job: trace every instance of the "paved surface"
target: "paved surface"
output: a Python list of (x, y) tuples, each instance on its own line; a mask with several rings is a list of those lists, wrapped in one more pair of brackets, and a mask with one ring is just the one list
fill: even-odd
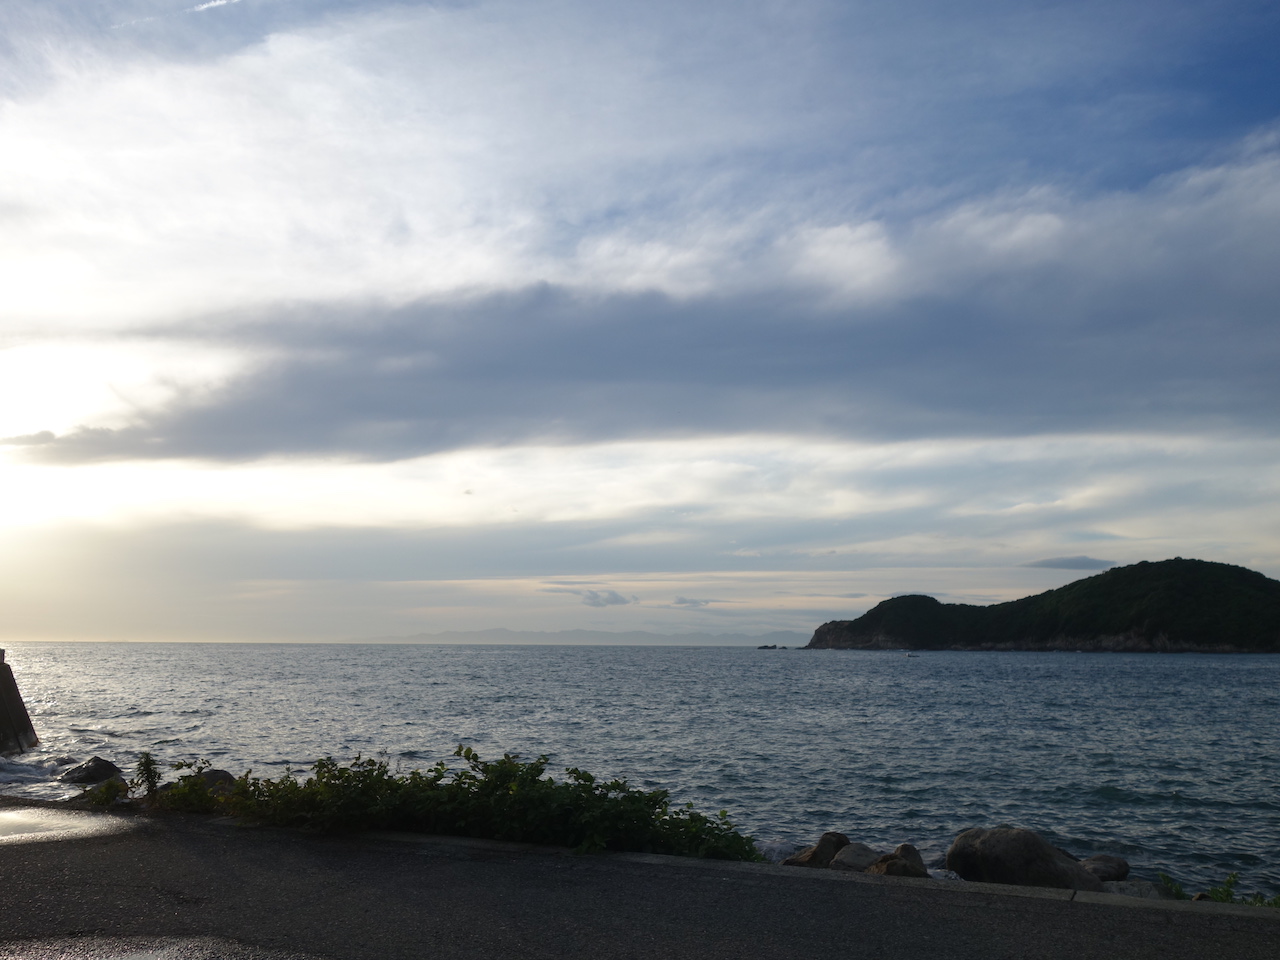
[(145, 957), (256, 958), (283, 954), (328, 958), (593, 958), (873, 958), (877, 960), (1111, 958), (1274, 960), (1280, 956), (1280, 911), (1198, 904), (1157, 904), (1063, 891), (994, 892), (986, 886), (892, 880), (763, 865), (730, 865), (663, 857), (582, 857), (554, 850), (448, 839), (323, 838), (194, 818), (136, 818), (128, 831), (39, 842), (0, 844), (0, 957)]

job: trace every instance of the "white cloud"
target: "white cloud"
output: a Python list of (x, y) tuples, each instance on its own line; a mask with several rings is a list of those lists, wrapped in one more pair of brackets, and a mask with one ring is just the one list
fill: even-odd
[(241, 2), (241, 0), (208, 0), (208, 1), (189, 8), (184, 12), (192, 13), (204, 11), (213, 8), (230, 5)]
[(942, 557), (959, 564), (973, 550), (999, 562), (1021, 563), (1061, 553), (1077, 531), (1088, 530), (1130, 541), (1139, 555), (1109, 547), (1124, 563), (1146, 556), (1152, 544), (1185, 542), (1184, 555), (1230, 543), (1253, 556), (1280, 558), (1280, 526), (1258, 522), (1257, 511), (1280, 493), (1280, 449), (1271, 441), (1122, 435), (890, 444), (834, 443), (770, 437), (467, 450), (389, 464), (294, 460), (214, 467), (185, 461), (86, 465), (74, 469), (21, 463), (5, 452), (6, 498), (0, 524), (9, 529), (45, 529), (76, 521), (123, 528), (184, 522), (233, 520), (272, 530), (353, 529), (495, 531), (533, 543), (557, 529), (585, 529), (555, 548), (580, 563), (643, 556), (646, 563), (733, 556), (757, 565), (789, 557), (887, 557), (917, 565)]
[[(0, 74), (0, 442), (9, 564), (44, 605), (25, 622), (70, 617), (54, 580), (75, 567), (73, 546), (46, 564), (43, 587), (22, 571), (23, 551), (74, 528), (84, 545), (114, 539), (116, 596), (96, 592), (84, 610), (129, 619), (161, 570), (123, 538), (188, 527), (258, 545), (403, 532), (453, 560), (475, 541), (469, 573), (444, 587), (394, 551), (374, 587), (344, 557), (288, 546), (275, 566), (174, 593), (213, 617), (220, 603), (276, 622), (312, 603), (337, 625), (341, 596), (366, 618), (389, 596), (406, 623), (432, 610), (461, 627), (497, 597), (504, 616), (625, 618), (635, 626), (743, 616), (774, 627), (816, 615), (810, 593), (883, 595), (906, 588), (984, 596), (974, 564), (1024, 585), (1054, 575), (1020, 566), (1104, 553), (1124, 561), (1180, 553), (1280, 569), (1273, 378), (1280, 236), (1280, 154), (1274, 130), (1200, 134), (1142, 135), (1176, 114), (1177, 93), (1141, 86), (1193, 61), (1236, 20), (1215, 8), (931, 8), (927, 18), (861, 5), (488, 3), (334, 8), (272, 21), (263, 5), (215, 0), (100, 37), (33, 5), (14, 18), (17, 59)], [(87, 453), (171, 459), (53, 466), (31, 456), (82, 428), (122, 434)], [(930, 583), (850, 582), (849, 572), (871, 566), (951, 569)], [(530, 572), (610, 575), (548, 596)], [(340, 587), (321, 588), (291, 567), (332, 562)], [(186, 611), (178, 601), (147, 629), (179, 629)], [(246, 547), (237, 565), (275, 555)], [(775, 587), (789, 600), (749, 599)]]
[(902, 251), (895, 249), (882, 223), (866, 222), (854, 225), (846, 224), (826, 228), (806, 227), (780, 245), (794, 250), (795, 264), (791, 271), (796, 277), (837, 293), (842, 298), (856, 301), (883, 300), (903, 293), (896, 282), (901, 272)]

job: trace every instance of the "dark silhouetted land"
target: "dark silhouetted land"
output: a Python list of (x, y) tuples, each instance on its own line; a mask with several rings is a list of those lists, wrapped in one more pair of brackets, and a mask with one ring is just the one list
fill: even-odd
[(857, 620), (828, 622), (817, 629), (807, 648), (866, 649), (986, 650), (1153, 652), (1280, 652), (1280, 582), (1243, 567), (1198, 560), (1178, 558), (1119, 567), (1031, 597), (988, 606), (942, 603), (930, 596), (912, 595), (886, 599)]

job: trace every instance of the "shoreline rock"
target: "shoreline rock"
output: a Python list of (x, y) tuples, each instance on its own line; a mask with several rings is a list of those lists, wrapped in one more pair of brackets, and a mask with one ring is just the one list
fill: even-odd
[[(943, 860), (933, 865), (965, 881), (1114, 893), (1145, 898), (1174, 899), (1175, 894), (1150, 880), (1129, 879), (1129, 863), (1121, 857), (1098, 853), (1083, 860), (1053, 845), (1034, 831), (1003, 825), (992, 828), (970, 828), (955, 836)], [(817, 843), (805, 848), (782, 861), (783, 865), (861, 873), (872, 875), (933, 879), (918, 849), (908, 843), (899, 844), (892, 852), (882, 852), (835, 831), (824, 833)]]
[[(946, 866), (965, 880), (1003, 884), (1103, 892), (1102, 881), (1079, 861), (1049, 843), (1034, 831), (1002, 826), (991, 829), (975, 828), (963, 832), (954, 839), (946, 855)], [(1125, 862), (1124, 873), (1127, 877), (1128, 866)]]
[(91, 785), (98, 784), (108, 780), (117, 779), (124, 780), (123, 771), (117, 765), (110, 761), (95, 755), (88, 760), (74, 766), (59, 775), (58, 780), (68, 784)]
[(841, 833), (835, 832), (827, 832), (822, 835), (817, 844), (806, 848), (784, 860), (782, 865), (815, 868), (828, 868), (836, 854), (843, 848), (850, 844), (848, 837)]

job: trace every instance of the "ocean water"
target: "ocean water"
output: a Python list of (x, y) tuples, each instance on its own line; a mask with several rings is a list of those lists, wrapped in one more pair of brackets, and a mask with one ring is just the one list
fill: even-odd
[(574, 765), (648, 789), (661, 788), (709, 813), (724, 808), (738, 826), (765, 843), (804, 844), (832, 828), (877, 847), (912, 841), (933, 861), (962, 829), (1006, 823), (1034, 828), (1081, 857), (1104, 851), (1128, 858), (1136, 876), (1166, 873), (1199, 890), (1239, 870), (1242, 891), (1280, 892), (1280, 656), (1027, 653), (813, 651), (702, 647), (13, 643), (6, 650), (43, 744), (35, 752), (0, 762), (0, 793), (65, 796), (53, 778), (65, 758), (103, 755), (129, 770), (143, 749), (166, 761), (206, 758), (219, 767), (268, 777), (306, 768), (318, 757), (382, 756), (404, 768), (432, 765), (462, 743), (493, 759), (505, 752), (549, 757), (552, 772)]

